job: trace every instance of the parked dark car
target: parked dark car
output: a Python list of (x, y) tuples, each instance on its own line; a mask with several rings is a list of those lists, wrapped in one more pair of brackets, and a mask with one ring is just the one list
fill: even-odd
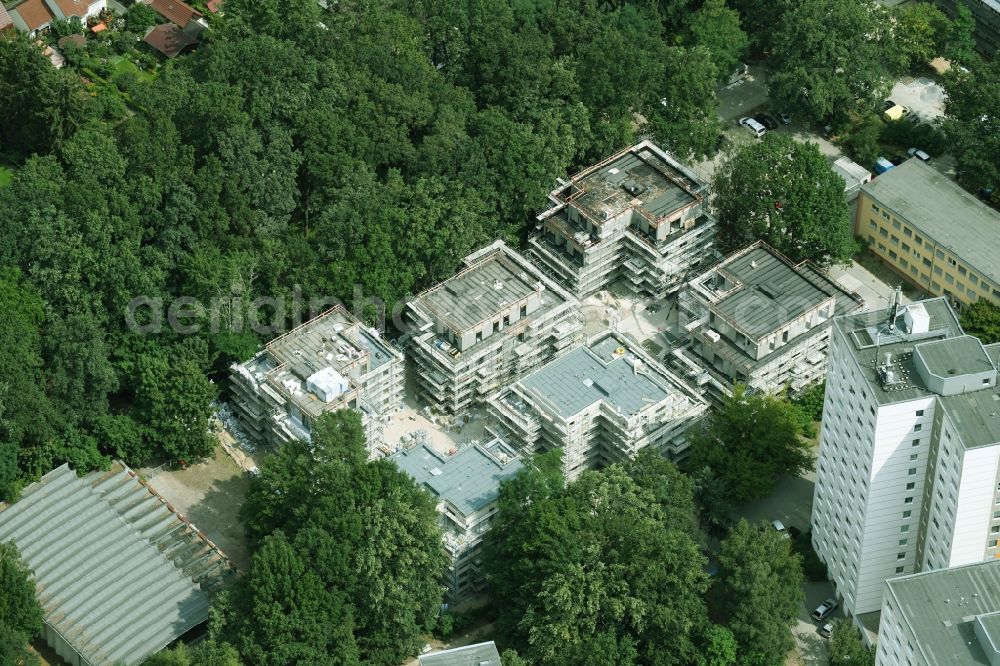
[(890, 162), (895, 166), (899, 166), (901, 164), (908, 158), (900, 154), (895, 156), (890, 158)]
[(897, 105), (896, 104), (893, 100), (889, 99), (888, 99), (884, 101), (882, 110), (883, 112), (888, 110), (893, 107)]
[(771, 116), (767, 114), (761, 114), (754, 116), (755, 120), (765, 126), (769, 130), (773, 130), (777, 128), (778, 124), (777, 120)]
[(811, 615), (814, 620), (819, 621), (824, 621), (840, 604), (833, 598), (827, 599), (814, 610)]

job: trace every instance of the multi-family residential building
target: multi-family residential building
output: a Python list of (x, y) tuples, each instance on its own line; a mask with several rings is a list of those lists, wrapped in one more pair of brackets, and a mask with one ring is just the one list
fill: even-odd
[(958, 666), (995, 665), (1000, 663), (1000, 562), (992, 561), (953, 568), (898, 577), (887, 581), (881, 612), (876, 660), (877, 666)]
[(659, 297), (677, 289), (690, 270), (712, 257), (716, 223), (709, 214), (705, 202), (708, 186), (666, 152), (649, 141), (643, 141), (563, 181), (549, 195), (550, 207), (538, 217), (540, 233), (529, 240), (529, 255), (578, 298), (583, 298), (621, 279), (627, 280), (635, 291)]
[(855, 234), (866, 239), (870, 250), (901, 275), (924, 291), (936, 296), (945, 295), (958, 304), (969, 304), (983, 299), (1000, 305), (1000, 263), (997, 259), (997, 250), (1000, 246), (1000, 214), (963, 189), (953, 181), (918, 159), (910, 159), (862, 186), (858, 201)]
[(1000, 397), (997, 386), (999, 345), (983, 346), (977, 338), (964, 335), (954, 312), (944, 297), (898, 306), (897, 298), (887, 311), (838, 317), (834, 321), (812, 515), (812, 544), (826, 565), (847, 611), (856, 615), (880, 610), (884, 580), (898, 575), (962, 565), (997, 558), (1000, 535)]
[(391, 456), (392, 460), (435, 498), (441, 518), (443, 546), (449, 560), (449, 568), (445, 575), (450, 597), (455, 601), (472, 597), (481, 592), (484, 582), (480, 574), (482, 542), (497, 512), (497, 499), (501, 482), (516, 475), (523, 467), (514, 449), (501, 440), (494, 439), (483, 445), (475, 444), (462, 448), (452, 455), (446, 455), (425, 444), (401, 450)]
[(572, 480), (583, 471), (634, 457), (639, 450), (651, 445), (675, 460), (683, 457), (688, 445), (684, 434), (705, 412), (708, 404), (695, 390), (628, 339), (606, 331), (502, 390), (490, 400), (489, 428), (520, 450), (535, 452), (562, 449), (565, 478)]
[(232, 409), (246, 435), (257, 445), (276, 446), (295, 438), (308, 440), (313, 422), (326, 412), (352, 407), (360, 412), (365, 426), (368, 450), (374, 452), (383, 442), (383, 425), (390, 415), (401, 407), (404, 378), (404, 355), (374, 329), (366, 327), (343, 307), (339, 305), (270, 342), (251, 360), (231, 366)]
[(558, 352), (582, 338), (583, 324), (577, 300), (528, 261), (500, 240), (467, 256), (462, 271), (409, 301), (405, 314), (419, 398), (443, 413), (455, 414), (484, 401), (488, 395), (550, 359)]
[(730, 392), (734, 383), (741, 383), (754, 390), (772, 393), (788, 388), (795, 392), (821, 379), (825, 374), (832, 317), (859, 310), (863, 305), (861, 297), (844, 289), (809, 262), (795, 264), (763, 242), (758, 242), (729, 255), (688, 283), (678, 296), (680, 324), (690, 337), (690, 347), (673, 350), (672, 364), (689, 374), (697, 375), (701, 367), (707, 371), (711, 381), (698, 383), (716, 389), (710, 392), (717, 397)]

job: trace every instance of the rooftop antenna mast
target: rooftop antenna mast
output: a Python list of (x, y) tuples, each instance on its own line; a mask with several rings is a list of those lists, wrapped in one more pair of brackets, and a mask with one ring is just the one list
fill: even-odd
[(895, 329), (895, 322), (899, 305), (901, 301), (901, 286), (898, 285), (891, 293), (889, 303), (887, 322), (887, 330), (892, 333)]

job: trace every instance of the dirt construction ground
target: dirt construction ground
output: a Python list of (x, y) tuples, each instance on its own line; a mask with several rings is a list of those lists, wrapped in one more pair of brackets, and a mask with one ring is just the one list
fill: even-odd
[(143, 471), (149, 484), (167, 501), (227, 554), (236, 566), (245, 571), (249, 565), (249, 553), (244, 533), (238, 519), (238, 513), (250, 483), (250, 476), (241, 470), (224, 451), (221, 446), (217, 446), (214, 457), (182, 470)]

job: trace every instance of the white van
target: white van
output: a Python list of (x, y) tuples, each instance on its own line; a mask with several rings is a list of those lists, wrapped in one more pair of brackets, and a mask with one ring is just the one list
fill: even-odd
[(747, 128), (754, 133), (757, 138), (760, 138), (764, 136), (766, 132), (766, 128), (760, 123), (754, 119), (749, 117), (745, 117), (740, 119), (739, 123)]

